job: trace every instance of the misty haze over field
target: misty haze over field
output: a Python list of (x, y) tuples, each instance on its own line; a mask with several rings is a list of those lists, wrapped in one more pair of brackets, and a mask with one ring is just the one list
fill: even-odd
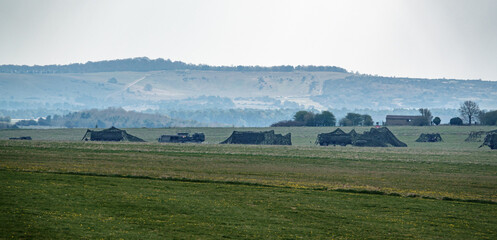
[(457, 110), (464, 100), (477, 102), (482, 110), (497, 110), (497, 14), (497, 2), (489, 0), (469, 1), (395, 1), (391, 0), (369, 1), (159, 1), (28, 1), (0, 0), (0, 115), (18, 119), (29, 119), (93, 109), (121, 108), (144, 113), (167, 115), (167, 126), (184, 126), (190, 124), (206, 126), (266, 126), (278, 121), (291, 119), (295, 112), (301, 110), (319, 111), (330, 110), (339, 119), (349, 112), (370, 114), (375, 122), (383, 122), (387, 114), (418, 114), (417, 108), (428, 108), (445, 123), (459, 114)]
[(267, 126), (274, 122), (291, 118), (296, 111), (306, 109), (315, 111), (330, 110), (340, 117), (351, 111), (370, 114), (376, 122), (382, 122), (386, 114), (417, 114), (417, 108), (430, 108), (436, 116), (440, 116), (446, 123), (450, 117), (457, 116), (457, 109), (463, 100), (472, 100), (478, 102), (483, 109), (497, 109), (497, 82), (472, 80), (393, 78), (350, 73), (339, 67), (302, 66), (252, 67), (247, 66), (227, 67), (215, 67), (204, 65), (194, 65), (160, 59), (136, 58), (130, 59), (61, 66), (30, 67), (24, 66), (0, 66), (0, 98), (3, 114), (18, 118), (40, 117), (32, 114), (48, 115), (88, 109), (103, 109), (111, 107), (121, 107), (127, 110), (164, 114), (174, 118), (192, 120), (209, 125)]

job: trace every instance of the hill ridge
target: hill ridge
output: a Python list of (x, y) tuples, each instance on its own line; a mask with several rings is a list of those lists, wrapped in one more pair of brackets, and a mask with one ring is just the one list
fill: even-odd
[(268, 71), (279, 72), (306, 71), (343, 72), (341, 73), (347, 73), (346, 69), (334, 66), (317, 66), (311, 65), (305, 66), (301, 65), (295, 66), (288, 65), (272, 66), (267, 67), (263, 66), (246, 66), (242, 65), (234, 66), (215, 66), (203, 64), (191, 64), (180, 61), (172, 61), (168, 59), (159, 58), (155, 59), (150, 59), (147, 57), (138, 57), (132, 58), (98, 61), (94, 62), (90, 61), (83, 63), (75, 63), (63, 65), (35, 65), (31, 66), (25, 65), (0, 65), (0, 72), (5, 73), (36, 73), (40, 74), (45, 73), (81, 73), (104, 72), (135, 71), (143, 72), (165, 70), (199, 70), (222, 71), (241, 71), (264, 72)]

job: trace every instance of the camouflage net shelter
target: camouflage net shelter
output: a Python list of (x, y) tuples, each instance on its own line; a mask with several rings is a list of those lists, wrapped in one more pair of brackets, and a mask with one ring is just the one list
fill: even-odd
[(483, 131), (471, 131), (468, 136), (465, 140), (467, 142), (481, 142), (482, 140), (482, 136), (487, 132)]
[(480, 147), (480, 148), (484, 146), (488, 146), (492, 149), (497, 149), (497, 130), (495, 130), (490, 132), (486, 135), (486, 136), (483, 143)]
[(355, 133), (355, 129), (348, 133), (346, 133), (339, 128), (332, 132), (319, 134), (315, 143), (324, 146), (331, 145), (338, 145), (345, 146), (349, 144), (354, 146), (369, 147), (386, 147), (390, 146), (399, 147), (407, 147), (407, 145), (396, 138), (394, 134), (387, 128), (383, 127), (384, 128), (371, 128), (370, 131), (367, 131), (362, 134)]
[(416, 141), (417, 142), (439, 142), (443, 141), (439, 133), (435, 133), (427, 134), (422, 133)]
[(229, 138), (219, 144), (245, 144), (266, 145), (292, 145), (291, 140), (291, 134), (289, 133), (283, 136), (282, 134), (275, 134), (274, 130), (262, 132), (242, 131), (233, 131), (232, 135)]
[(82, 141), (119, 141), (140, 142), (146, 142), (142, 139), (129, 134), (124, 130), (119, 129), (114, 127), (111, 127), (111, 128), (100, 131), (95, 131), (88, 129), (82, 139)]
[(318, 135), (316, 142), (316, 144), (320, 144), (321, 146), (334, 145), (338, 145), (345, 146), (349, 144), (352, 144), (354, 139), (357, 137), (357, 133), (353, 129), (350, 133), (345, 133), (344, 131), (339, 128), (338, 128), (334, 131), (329, 133), (325, 133), (319, 134)]

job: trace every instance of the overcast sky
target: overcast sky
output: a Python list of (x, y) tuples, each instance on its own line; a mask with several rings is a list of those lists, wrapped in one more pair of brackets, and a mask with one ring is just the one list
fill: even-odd
[(138, 57), (163, 58), (197, 64), (224, 65), (332, 65), (363, 73), (387, 76), (497, 80), (497, 0), (455, 0), (311, 1), (233, 1), (182, 0), (174, 1), (110, 1), (102, 0), (88, 1), (74, 0), (52, 1), (0, 0), (0, 64), (23, 64), (32, 65), (59, 64)]

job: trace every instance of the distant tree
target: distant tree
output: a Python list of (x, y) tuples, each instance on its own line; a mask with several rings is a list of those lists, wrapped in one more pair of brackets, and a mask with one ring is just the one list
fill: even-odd
[(339, 121), (340, 126), (372, 126), (374, 123), (371, 116), (367, 114), (362, 115), (357, 113), (347, 113), (347, 115)]
[(430, 110), (426, 108), (420, 108), (418, 110), (425, 119), (424, 120), (424, 121), (420, 122), (421, 125), (419, 126), (426, 125), (430, 125), (432, 121), (433, 117)]
[(342, 126), (354, 126), (353, 123), (350, 119), (346, 118), (342, 118), (339, 122), (339, 125)]
[(473, 117), (477, 115), (480, 111), (478, 104), (472, 101), (464, 101), (466, 102), (462, 103), (459, 109), (459, 111), (462, 117), (468, 120), (469, 124), (470, 125), (471, 125)]
[(0, 122), (3, 122), (10, 123), (11, 119), (10, 116), (6, 116), (4, 117), (0, 117)]
[(114, 77), (111, 78), (106, 81), (109, 83), (116, 84), (117, 83), (117, 79)]
[(34, 120), (23, 120), (16, 122), (15, 126), (16, 125), (19, 126), (34, 126), (38, 125), (38, 122)]
[(303, 125), (308, 126), (315, 126), (314, 120), (315, 116), (315, 114), (309, 111), (298, 111), (294, 116), (294, 121), (303, 123)]
[(449, 123), (451, 124), (449, 125), (461, 125), (463, 124), (463, 120), (462, 119), (458, 117), (453, 117), (455, 118), (451, 118)]
[(374, 123), (371, 116), (367, 114), (363, 114), (365, 115), (362, 115), (362, 125), (365, 126), (372, 126)]
[(361, 124), (363, 120), (362, 115), (357, 113), (346, 113), (348, 114), (344, 117), (352, 122), (352, 126), (357, 126), (361, 125)]
[(0, 122), (0, 129), (16, 129), (19, 128), (15, 125), (12, 125), (6, 122)]
[(488, 125), (485, 123), (483, 123), (485, 120), (486, 111), (485, 110), (481, 110), (476, 114), (476, 118), (478, 118), (478, 119), (480, 123), (480, 124), (484, 125)]
[(298, 111), (294, 116), (293, 120), (286, 120), (271, 124), (271, 127), (294, 126), (334, 126), (336, 123), (336, 118), (332, 113), (328, 111), (324, 111), (320, 113), (315, 114), (309, 111)]
[(481, 124), (488, 125), (497, 125), (497, 110), (493, 111), (491, 111), (487, 112), (481, 111), (478, 117), (479, 117)]
[(336, 122), (336, 118), (335, 117), (331, 112), (327, 111), (322, 111), (324, 112), (319, 113), (314, 116), (314, 122), (315, 126), (335, 126)]
[(301, 122), (305, 122), (306, 115), (309, 113), (306, 111), (299, 111), (295, 113), (294, 117), (294, 121)]
[(433, 119), (433, 123), (436, 125), (439, 125), (441, 121), (442, 120), (438, 117), (436, 117)]
[(50, 115), (48, 116), (44, 119), (45, 118), (39, 118), (38, 121), (38, 125), (43, 126), (50, 126), (51, 124), (51, 117)]

